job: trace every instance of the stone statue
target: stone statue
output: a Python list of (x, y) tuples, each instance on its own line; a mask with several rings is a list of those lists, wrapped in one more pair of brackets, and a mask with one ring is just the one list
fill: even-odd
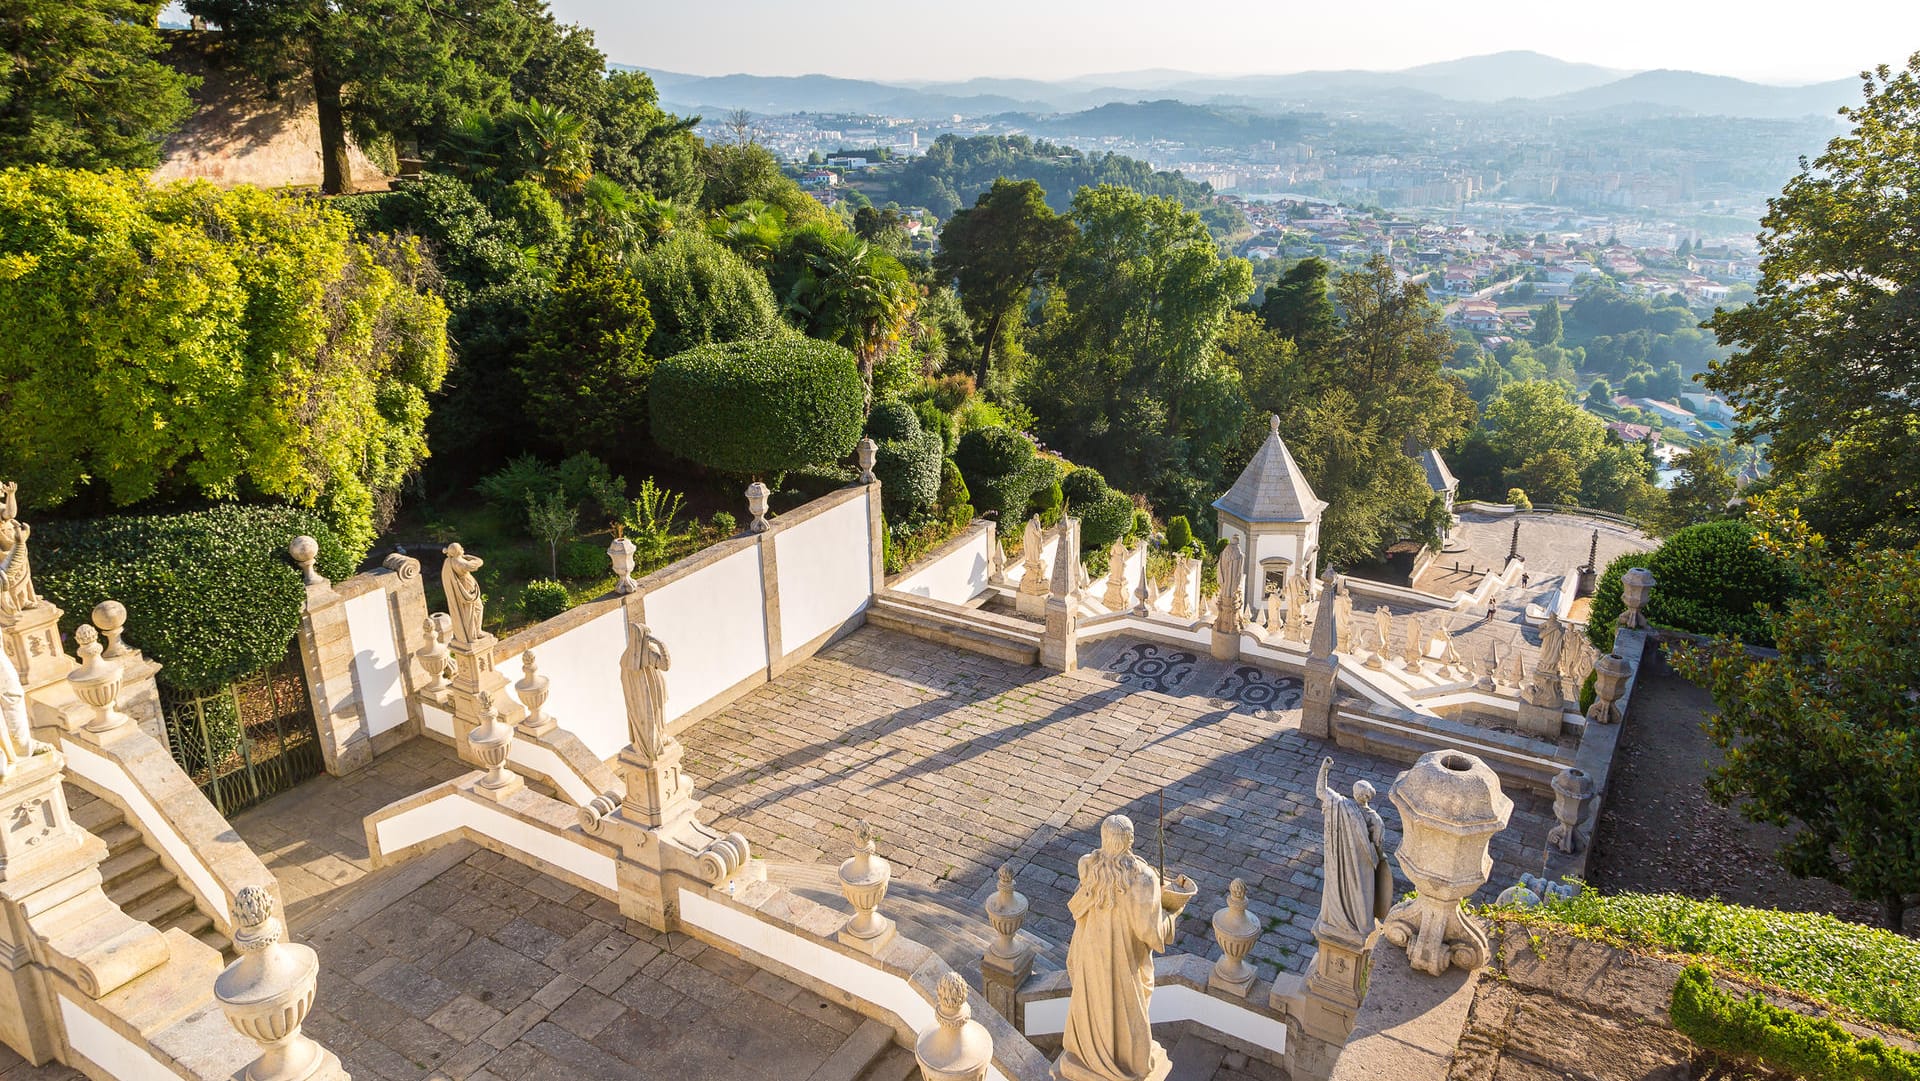
[(1044, 580), (1044, 571), (1042, 555), (1043, 535), (1039, 517), (1035, 515), (1028, 522), (1024, 528), (1022, 536), (1022, 553), (1024, 569), (1023, 581), (1039, 582)]
[(1391, 648), (1391, 613), (1385, 605), (1378, 605), (1373, 614), (1373, 621), (1378, 645), (1375, 655), (1385, 655)]
[(1353, 620), (1353, 609), (1352, 598), (1344, 577), (1336, 587), (1333, 603), (1333, 607), (1336, 618), (1337, 641), (1336, 650), (1343, 653), (1352, 653), (1355, 647), (1353, 637), (1356, 626)]
[(1410, 614), (1407, 618), (1403, 662), (1406, 670), (1410, 672), (1419, 672), (1425, 662), (1426, 639), (1418, 617)]
[(1351, 800), (1335, 790), (1327, 783), (1334, 760), (1325, 757), (1315, 783), (1323, 814), (1323, 883), (1321, 907), (1314, 935), (1329, 934), (1361, 949), (1388, 912), (1393, 901), (1393, 877), (1384, 847), (1384, 825), (1380, 815), (1369, 806), (1375, 790), (1365, 779), (1354, 783)]
[(15, 665), (4, 649), (0, 649), (0, 779), (6, 778), (17, 764), (29, 757), (50, 749), (47, 744), (33, 739), (26, 707), (24, 688)]
[(631, 742), (635, 749), (650, 760), (658, 759), (663, 753), (669, 739), (665, 714), (666, 690), (664, 675), (671, 663), (667, 647), (642, 623), (634, 621), (628, 625), (627, 647), (621, 659), (621, 683), (626, 706)]
[(1555, 613), (1549, 613), (1540, 628), (1541, 649), (1538, 661), (1539, 669), (1557, 674), (1564, 645), (1564, 627)]
[(17, 519), (17, 482), (0, 483), (0, 616), (12, 617), (22, 610), (35, 607), (42, 603), (33, 587), (28, 551), (31, 527)]
[(1183, 552), (1175, 557), (1173, 588), (1174, 593), (1170, 614), (1176, 618), (1187, 619), (1193, 618), (1195, 611), (1193, 602), (1195, 579), (1195, 560)]
[(1241, 546), (1241, 538), (1236, 535), (1222, 551), (1217, 564), (1218, 595), (1216, 627), (1228, 633), (1237, 632), (1240, 628), (1245, 572), (1245, 559)]
[(1102, 604), (1111, 612), (1123, 611), (1127, 607), (1128, 593), (1126, 574), (1128, 550), (1123, 540), (1115, 539), (1108, 552), (1108, 570), (1106, 587)]
[(1159, 874), (1131, 851), (1135, 833), (1129, 818), (1112, 814), (1102, 824), (1100, 850), (1082, 856), (1078, 864), (1078, 886), (1068, 905), (1075, 923), (1066, 961), (1072, 989), (1063, 1038), (1063, 1052), (1052, 1073), (1062, 1081), (1139, 1081), (1166, 1075), (1166, 1053), (1153, 1039), (1149, 1024), (1149, 1005), (1154, 986), (1153, 954), (1171, 946), (1184, 900), (1176, 898), (1176, 908), (1166, 905)]
[(1269, 582), (1265, 599), (1265, 630), (1268, 637), (1275, 638), (1279, 636), (1282, 624), (1281, 600), (1278, 588)]
[(442, 583), (453, 624), (452, 644), (457, 648), (470, 649), (483, 637), (484, 597), (474, 573), (485, 563), (481, 558), (466, 554), (459, 542), (452, 542), (443, 549)]
[(1306, 642), (1305, 621), (1305, 591), (1299, 577), (1293, 574), (1288, 574), (1285, 579), (1286, 587), (1286, 611), (1284, 628), (1286, 639), (1297, 642)]

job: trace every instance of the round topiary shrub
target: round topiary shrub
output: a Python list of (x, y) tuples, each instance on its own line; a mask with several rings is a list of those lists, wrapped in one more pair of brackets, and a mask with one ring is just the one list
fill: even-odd
[(1177, 553), (1189, 550), (1192, 546), (1194, 537), (1189, 520), (1184, 516), (1175, 516), (1167, 521), (1166, 536), (1166, 546), (1169, 551)]
[(570, 598), (567, 589), (562, 583), (549, 579), (537, 579), (526, 583), (521, 594), (521, 606), (525, 615), (536, 622), (550, 619), (567, 611), (570, 605)]
[(866, 421), (865, 434), (878, 442), (916, 439), (922, 431), (922, 425), (914, 407), (900, 401), (886, 401), (875, 405)]
[(1627, 570), (1640, 565), (1653, 572), (1656, 583), (1644, 613), (1653, 624), (1698, 634), (1733, 637), (1752, 644), (1772, 645), (1771, 620), (1759, 610), (1763, 604), (1776, 611), (1805, 588), (1790, 564), (1752, 545), (1753, 528), (1742, 520), (1720, 520), (1679, 529), (1653, 552), (1625, 554), (1613, 560), (1597, 582), (1589, 616), (1589, 636), (1597, 647), (1611, 651), (1617, 618), (1624, 609), (1621, 579)]
[(1102, 498), (1111, 490), (1103, 475), (1093, 468), (1082, 466), (1074, 469), (1065, 476), (1061, 483), (1064, 498), (1076, 509), (1093, 504)]
[(1004, 427), (987, 427), (969, 430), (959, 440), (954, 456), (955, 461), (971, 486), (984, 478), (1008, 476), (1023, 468), (1035, 458), (1034, 445), (1020, 433)]
[(1074, 504), (1081, 523), (1081, 542), (1083, 549), (1104, 549), (1127, 533), (1133, 522), (1134, 507), (1130, 498), (1124, 493), (1108, 489), (1105, 495), (1094, 501)]
[(937, 497), (937, 505), (945, 510), (971, 505), (971, 494), (957, 465), (950, 459), (943, 459), (940, 466), (941, 472), (940, 488)]
[(832, 344), (793, 335), (777, 338), (706, 345), (663, 359), (655, 369), (650, 390), (651, 428), (659, 445), (678, 455), (721, 472), (743, 475), (770, 475), (812, 464), (834, 462), (850, 454), (860, 435), (865, 390), (853, 353)]
[(332, 581), (351, 575), (354, 563), (318, 513), (288, 506), (223, 504), (204, 510), (165, 515), (112, 517), (34, 523), (32, 556), (38, 590), (66, 612), (63, 629), (70, 634), (101, 600), (115, 599), (127, 607), (126, 639), (164, 667), (159, 678), (174, 689), (208, 692), (281, 661), (294, 637), (306, 596), (300, 573), (285, 553), (293, 536), (310, 535), (320, 542), (317, 569)]
[(877, 448), (875, 473), (881, 483), (883, 508), (891, 520), (903, 520), (933, 507), (938, 496), (941, 478), (942, 444), (937, 433), (918, 431), (913, 438), (883, 441)]

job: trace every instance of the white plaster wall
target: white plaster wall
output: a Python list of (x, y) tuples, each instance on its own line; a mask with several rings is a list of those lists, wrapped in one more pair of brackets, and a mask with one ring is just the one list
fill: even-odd
[[(669, 722), (768, 667), (760, 546), (755, 544), (645, 595), (644, 606), (647, 624), (669, 649), (672, 664), (666, 675)], [(618, 696), (618, 665), (606, 669), (602, 677)], [(619, 745), (625, 744), (623, 707)], [(588, 744), (601, 754), (600, 745)]]
[[(898, 592), (962, 605), (987, 589), (991, 554), (989, 545), (996, 543), (993, 528), (989, 526), (938, 559), (921, 565), (900, 580), (892, 589)], [(783, 601), (786, 588), (783, 571), (782, 585)]]
[(353, 673), (369, 735), (376, 735), (404, 724), (408, 720), (402, 664), (386, 589), (373, 589), (347, 600), (343, 607), (354, 653)]
[(406, 848), (467, 829), (529, 856), (528, 862), (545, 861), (609, 890), (617, 889), (614, 858), (534, 826), (500, 807), (450, 791), (441, 797), (375, 822), (374, 831), (382, 855), (390, 857)]
[[(1260, 1047), (1284, 1054), (1286, 1046), (1286, 1027), (1283, 1021), (1183, 984), (1164, 984), (1154, 989), (1149, 1009), (1151, 1024), (1192, 1021)], [(1025, 1031), (1027, 1035), (1045, 1035), (1063, 1032), (1069, 1009), (1069, 997), (1061, 997), (1027, 1002), (1025, 1013)]]
[[(627, 721), (619, 677), (619, 660), (625, 648), (625, 607), (613, 606), (593, 619), (535, 647), (539, 672), (549, 678), (549, 696), (544, 710), (603, 760), (614, 756), (628, 741)], [(511, 686), (525, 675), (521, 654), (500, 659), (495, 666)], [(666, 639), (677, 666), (680, 658), (677, 641)]]
[(774, 535), (776, 583), (779, 594), (780, 639), (783, 651), (793, 651), (848, 620), (868, 606), (873, 590), (873, 554), (867, 495), (863, 494)]
[(163, 855), (186, 878), (186, 884), (204, 911), (214, 914), (223, 926), (232, 926), (232, 917), (224, 888), (169, 817), (163, 814), (146, 793), (118, 762), (92, 750), (78, 740), (61, 740), (61, 749), (69, 769), (97, 788), (112, 792), (130, 813), (143, 838), (157, 845)]
[(128, 1040), (112, 1027), (69, 999), (64, 993), (57, 996), (62, 1023), (66, 1031), (68, 1045), (117, 1081), (180, 1081), (180, 1075), (164, 1066), (146, 1049)]

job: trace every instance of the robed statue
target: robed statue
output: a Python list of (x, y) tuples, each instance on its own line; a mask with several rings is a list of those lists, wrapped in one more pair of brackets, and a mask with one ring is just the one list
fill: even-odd
[(43, 753), (50, 749), (48, 745), (33, 738), (26, 707), (25, 690), (13, 661), (4, 649), (0, 649), (0, 778), (6, 777), (17, 764), (33, 755)]
[(1237, 632), (1240, 628), (1245, 580), (1245, 559), (1241, 545), (1241, 539), (1237, 534), (1222, 551), (1217, 564), (1218, 598), (1216, 627), (1229, 633)]
[(483, 638), (484, 598), (475, 574), (485, 563), (480, 557), (468, 555), (457, 541), (443, 548), (442, 584), (453, 626), (452, 643), (456, 648), (470, 649)]
[(1385, 848), (1384, 825), (1380, 815), (1370, 807), (1375, 789), (1365, 779), (1354, 783), (1351, 800), (1334, 789), (1327, 783), (1334, 760), (1324, 759), (1315, 786), (1323, 811), (1323, 879), (1322, 904), (1313, 934), (1337, 938), (1357, 948), (1364, 948), (1378, 924), (1387, 914), (1393, 901), (1393, 877)]
[(1071, 985), (1069, 1012), (1063, 1035), (1063, 1052), (1052, 1073), (1062, 1081), (1136, 1081), (1165, 1075), (1166, 1052), (1152, 1039), (1148, 1007), (1154, 987), (1153, 953), (1165, 951), (1173, 941), (1180, 909), (1164, 906), (1161, 879), (1152, 866), (1133, 854), (1134, 827), (1128, 817), (1112, 814), (1102, 824), (1100, 850), (1080, 857), (1078, 868), (1079, 884), (1068, 905), (1075, 924), (1066, 959)]
[(663, 754), (669, 738), (667, 729), (665, 672), (670, 668), (670, 656), (666, 646), (642, 622), (634, 621), (628, 624), (627, 646), (621, 660), (621, 681), (628, 719), (631, 744), (648, 760), (657, 760)]
[(12, 617), (22, 610), (38, 606), (41, 602), (33, 586), (28, 550), (31, 527), (17, 519), (17, 482), (0, 483), (0, 616)]

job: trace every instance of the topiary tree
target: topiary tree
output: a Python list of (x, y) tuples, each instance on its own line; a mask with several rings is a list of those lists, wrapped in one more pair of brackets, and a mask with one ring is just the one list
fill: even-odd
[(1176, 553), (1189, 550), (1193, 546), (1194, 535), (1189, 521), (1183, 514), (1168, 519), (1166, 530), (1166, 545), (1168, 550)]
[(939, 494), (943, 447), (939, 434), (922, 430), (915, 409), (898, 401), (878, 404), (868, 419), (866, 434), (877, 441), (875, 473), (881, 482), (883, 506), (890, 520), (903, 521), (932, 507)]
[(128, 608), (127, 638), (164, 667), (159, 678), (172, 687), (193, 692), (210, 691), (282, 660), (293, 639), (307, 595), (300, 574), (285, 553), (291, 538), (305, 534), (319, 541), (318, 571), (335, 580), (351, 575), (355, 561), (319, 513), (291, 507), (223, 504), (205, 510), (157, 516), (122, 516), (36, 523), (33, 536), (35, 577), (39, 591), (66, 611), (66, 630), (73, 630), (101, 600), (116, 599)]
[(1002, 476), (1018, 471), (1035, 457), (1034, 444), (1019, 433), (1004, 427), (985, 427), (970, 430), (961, 437), (954, 456), (956, 464), (971, 483), (976, 483), (975, 478)]
[(1038, 457), (1031, 441), (1018, 432), (1003, 426), (972, 429), (959, 439), (954, 458), (972, 496), (977, 514), (997, 516), (1000, 534), (1009, 536), (1019, 531), (1034, 495), (1058, 481), (1058, 466), (1051, 460)]
[(745, 476), (773, 475), (806, 465), (837, 461), (849, 455), (860, 436), (865, 390), (852, 354), (839, 346), (795, 336), (703, 346), (662, 360), (653, 374), (650, 407), (654, 438), (665, 450), (721, 472)]
[(1073, 504), (1081, 523), (1081, 541), (1083, 549), (1104, 549), (1128, 532), (1133, 523), (1134, 508), (1131, 498), (1124, 493), (1110, 489), (1096, 501)]
[(1061, 481), (1064, 498), (1076, 508), (1093, 504), (1103, 497), (1111, 489), (1104, 477), (1098, 470), (1085, 466), (1072, 469)]
[(569, 591), (561, 582), (549, 579), (537, 579), (527, 583), (523, 588), (520, 599), (522, 610), (528, 618), (537, 622), (552, 618), (566, 612), (570, 603)]
[(1596, 648), (1611, 651), (1616, 620), (1623, 610), (1622, 577), (1629, 568), (1642, 565), (1655, 575), (1656, 585), (1644, 613), (1655, 624), (1698, 634), (1733, 637), (1753, 644), (1772, 645), (1772, 616), (1761, 607), (1774, 610), (1804, 590), (1798, 574), (1790, 564), (1753, 543), (1754, 528), (1742, 520), (1725, 520), (1682, 528), (1651, 553), (1628, 553), (1613, 560), (1596, 583), (1587, 631)]

